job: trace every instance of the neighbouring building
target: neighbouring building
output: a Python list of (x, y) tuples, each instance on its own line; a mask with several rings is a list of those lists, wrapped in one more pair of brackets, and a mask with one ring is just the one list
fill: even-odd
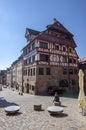
[(23, 71), (23, 59), (22, 55), (18, 58), (17, 65), (17, 86), (20, 92), (23, 92), (23, 73), (22, 75)]
[(77, 61), (79, 61), (79, 69), (82, 69), (84, 73), (84, 85), (85, 95), (86, 93), (86, 58), (81, 58)]
[(65, 87), (65, 88), (77, 90), (78, 86), (78, 67), (77, 65), (78, 57), (77, 53), (75, 49), (76, 48), (76, 44), (73, 38), (73, 34), (68, 31), (61, 23), (54, 18), (53, 21), (53, 23), (49, 25), (47, 25), (45, 30), (40, 32), (40, 31), (33, 30), (29, 28), (26, 28), (25, 39), (26, 37), (27, 42), (26, 46), (23, 49), (23, 58), (24, 62), (23, 66), (23, 82), (24, 92), (30, 93), (33, 94), (41, 94), (46, 92), (49, 85), (50, 86), (54, 86)]
[(0, 70), (0, 84), (6, 85), (6, 70)]
[(6, 83), (9, 87), (10, 89), (11, 87), (12, 81), (12, 77), (11, 68), (10, 66), (8, 69), (7, 67), (7, 76), (6, 74), (7, 79), (7, 83)]
[(12, 78), (12, 82), (11, 87), (14, 88), (18, 89), (17, 86), (17, 60), (13, 62), (11, 66), (12, 72), (11, 71), (12, 75), (11, 73)]
[(11, 68), (11, 87), (14, 88), (19, 91), (23, 91), (23, 74), (22, 76), (23, 68), (23, 63), (22, 54), (17, 60), (12, 63)]

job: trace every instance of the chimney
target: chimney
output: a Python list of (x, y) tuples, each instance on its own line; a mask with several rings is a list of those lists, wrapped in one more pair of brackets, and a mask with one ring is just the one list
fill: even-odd
[(53, 18), (53, 24), (57, 22), (56, 18)]

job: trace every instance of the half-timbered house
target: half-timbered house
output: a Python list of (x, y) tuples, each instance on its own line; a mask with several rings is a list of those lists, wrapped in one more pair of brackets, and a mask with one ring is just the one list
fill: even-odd
[(26, 28), (26, 31), (25, 36), (27, 40), (27, 44), (26, 45), (23, 49), (23, 58), (24, 62), (23, 79), (24, 92), (35, 94), (39, 94), (44, 93), (47, 91), (48, 86), (57, 86), (76, 90), (78, 85), (78, 74), (77, 76), (78, 69), (77, 64), (78, 56), (75, 49), (76, 48), (76, 44), (73, 38), (73, 34), (68, 31), (61, 23), (54, 18), (53, 20), (53, 24), (47, 25), (45, 30), (40, 32), (40, 31), (33, 30), (28, 28)]

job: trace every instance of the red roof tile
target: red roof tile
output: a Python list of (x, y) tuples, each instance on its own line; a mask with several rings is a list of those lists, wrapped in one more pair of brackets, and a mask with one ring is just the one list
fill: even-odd
[(51, 42), (60, 44), (61, 45), (67, 45), (72, 47), (76, 47), (76, 45), (73, 39), (69, 40), (70, 39), (63, 39), (50, 35), (46, 33), (42, 33), (38, 35), (37, 39), (43, 40)]

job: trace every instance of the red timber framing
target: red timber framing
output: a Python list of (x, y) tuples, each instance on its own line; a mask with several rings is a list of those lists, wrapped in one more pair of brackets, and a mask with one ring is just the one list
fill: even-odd
[[(28, 31), (34, 35), (32, 41), (28, 41), (26, 46), (23, 49), (23, 55), (26, 48), (26, 51), (30, 46), (32, 47), (33, 42), (35, 45), (35, 46), (31, 51), (26, 54), (26, 52), (23, 58), (26, 58), (27, 60), (33, 56), (34, 54), (36, 57), (36, 59), (32, 62), (29, 63), (24, 66), (25, 71), (31, 70), (30, 71), (31, 74), (35, 67), (36, 74), (34, 75), (29, 74), (31, 75), (24, 76), (24, 80), (27, 85), (27, 78), (31, 89), (32, 86), (34, 86), (34, 93), (32, 89), (29, 92), (38, 94), (46, 91), (49, 84), (50, 85), (59, 85), (60, 81), (63, 80), (67, 81), (68, 82), (68, 86), (74, 88), (74, 90), (77, 86), (77, 83), (74, 86), (74, 80), (76, 80), (76, 82), (78, 82), (78, 75), (72, 72), (76, 69), (78, 70), (77, 64), (78, 56), (75, 49), (76, 48), (76, 44), (73, 38), (73, 35), (59, 22), (55, 20), (53, 24), (48, 25), (46, 30), (41, 32), (39, 32), (32, 30), (28, 29)], [(47, 68), (51, 70), (52, 72), (49, 74), (51, 75), (46, 75), (46, 72), (45, 72)], [(43, 75), (41, 75), (37, 72), (41, 69), (44, 70)], [(65, 74), (66, 72), (67, 69), (67, 74)], [(30, 39), (28, 35), (27, 38), (29, 38)], [(73, 82), (73, 86), (72, 84)], [(36, 93), (35, 91), (36, 89)]]

